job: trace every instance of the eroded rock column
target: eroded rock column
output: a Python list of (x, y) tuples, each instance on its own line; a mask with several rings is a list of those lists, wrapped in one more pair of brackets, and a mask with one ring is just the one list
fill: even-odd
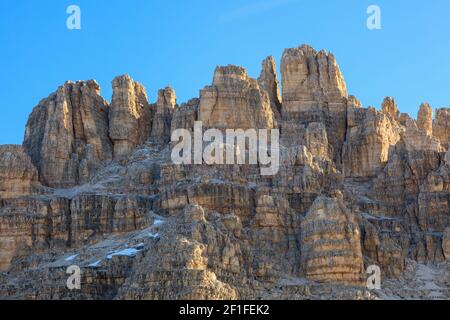
[(326, 282), (350, 284), (361, 284), (361, 274), (363, 270), (363, 261), (360, 240), (360, 230), (355, 217), (345, 206), (341, 197), (331, 198), (320, 196), (314, 202), (301, 224), (301, 267), (305, 276), (310, 279), (321, 282)]
[(38, 168), (41, 182), (51, 187), (70, 187), (88, 181), (102, 162), (112, 160), (112, 145), (108, 135), (108, 119), (109, 109), (108, 104), (100, 95), (100, 86), (94, 81), (80, 81), (75, 83), (67, 82), (47, 98), (43, 100), (34, 109), (28, 120), (23, 146), (31, 158), (34, 165)]
[(417, 123), (419, 130), (421, 130), (428, 136), (432, 136), (433, 128), (433, 111), (431, 107), (428, 103), (423, 103), (420, 107), (418, 114), (418, 118)]
[(145, 88), (140, 84), (134, 81), (127, 75), (116, 77), (112, 82), (113, 88), (113, 95), (109, 119), (109, 134), (114, 144), (114, 158), (125, 156), (131, 153), (135, 147), (144, 142), (149, 138), (151, 130), (151, 125), (152, 111), (149, 105)]
[(255, 79), (249, 78), (245, 69), (241, 67), (233, 66), (216, 68), (214, 76), (213, 85), (205, 88), (201, 91), (200, 96), (199, 118), (203, 123), (204, 127), (223, 129), (232, 129), (236, 128), (245, 129), (256, 128), (254, 129), (273, 128), (274, 122), (269, 96), (266, 91), (260, 89), (258, 83)]
[(165, 143), (169, 142), (171, 137), (171, 127), (172, 117), (175, 110), (176, 104), (176, 93), (174, 89), (170, 87), (167, 87), (158, 91), (158, 100), (156, 106), (156, 113), (153, 120), (153, 124), (151, 136), (152, 140), (156, 142)]
[(2, 145), (0, 148), (0, 199), (5, 198), (9, 198), (27, 195), (29, 195), (39, 186), (38, 178), (38, 174), (37, 170), (32, 163), (30, 157), (25, 152), (22, 146), (18, 145)]

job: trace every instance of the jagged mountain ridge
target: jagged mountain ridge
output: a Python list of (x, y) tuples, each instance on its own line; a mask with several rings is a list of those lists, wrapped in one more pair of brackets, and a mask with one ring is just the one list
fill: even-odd
[[(281, 63), (281, 87), (273, 58), (264, 59), (259, 79), (250, 78), (243, 67), (229, 66), (216, 68), (212, 85), (201, 90), (199, 98), (178, 106), (175, 91), (169, 87), (159, 91), (157, 103), (149, 103), (144, 87), (125, 75), (113, 79), (113, 97), (110, 105), (101, 95), (96, 81), (67, 82), (34, 109), (27, 123), (23, 146), (0, 146), (0, 269), (6, 271), (0, 278), (0, 297), (37, 299), (54, 298), (182, 299), (329, 298), (449, 297), (448, 261), (450, 254), (450, 153), (448, 149), (450, 133), (450, 109), (439, 109), (433, 122), (431, 107), (425, 103), (420, 108), (417, 121), (399, 112), (393, 98), (384, 99), (381, 111), (363, 107), (355, 97), (348, 95), (344, 79), (333, 55), (305, 45), (284, 51)], [(256, 165), (174, 165), (170, 158), (170, 133), (179, 128), (192, 129), (196, 120), (202, 120), (206, 128), (279, 128), (281, 132), (281, 165), (279, 173), (272, 177), (262, 177)], [(381, 266), (384, 278), (390, 279), (389, 289), (375, 293), (363, 289), (368, 265)], [(424, 269), (422, 264), (429, 264), (437, 276), (432, 289), (421, 289), (419, 275), (416, 286), (405, 287), (403, 280)], [(78, 264), (84, 270), (82, 289), (73, 293), (65, 287), (65, 267)]]

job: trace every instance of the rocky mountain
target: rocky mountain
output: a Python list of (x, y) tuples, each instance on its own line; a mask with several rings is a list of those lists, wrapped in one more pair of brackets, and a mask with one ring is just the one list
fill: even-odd
[[(279, 82), (275, 60), (271, 57), (264, 60), (259, 78), (253, 80), (241, 66), (216, 67), (212, 83), (200, 91), (199, 97), (178, 105), (175, 90), (169, 87), (159, 90), (157, 103), (149, 103), (145, 88), (127, 75), (114, 78), (111, 104), (101, 97), (99, 85), (94, 81), (67, 82), (37, 105), (29, 117), (22, 146), (0, 145), (0, 299), (398, 299), (450, 299), (450, 108), (438, 109), (433, 120), (433, 109), (427, 103), (421, 104), (417, 120), (399, 111), (394, 98), (385, 98), (379, 109), (363, 107), (357, 98), (348, 94), (343, 76), (333, 54), (304, 45), (283, 52)], [(195, 121), (202, 121), (205, 129), (280, 129), (280, 168), (275, 176), (262, 176), (258, 165), (174, 164), (171, 158), (171, 132), (181, 128), (194, 132)], [(81, 268), (81, 289), (67, 289), (67, 268), (73, 265)], [(366, 285), (370, 265), (381, 268), (381, 288), (373, 290)]]

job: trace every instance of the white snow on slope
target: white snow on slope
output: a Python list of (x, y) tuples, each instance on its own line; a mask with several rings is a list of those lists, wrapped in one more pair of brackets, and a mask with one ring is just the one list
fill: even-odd
[(99, 261), (96, 261), (88, 265), (88, 267), (97, 267), (101, 264), (102, 260), (97, 260)]
[(72, 261), (76, 259), (79, 255), (80, 254), (77, 254), (70, 256), (66, 258), (65, 257), (65, 261), (69, 262), (67, 261)]
[(115, 256), (124, 256), (133, 257), (137, 255), (141, 250), (139, 250), (135, 248), (127, 248), (122, 250), (121, 250), (110, 253), (107, 257), (107, 259), (111, 259)]

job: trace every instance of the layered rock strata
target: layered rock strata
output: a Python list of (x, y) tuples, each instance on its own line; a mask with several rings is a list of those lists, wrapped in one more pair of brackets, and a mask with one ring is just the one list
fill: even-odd
[(322, 122), (327, 130), (328, 139), (333, 151), (333, 159), (338, 167), (342, 165), (341, 154), (342, 146), (345, 139), (346, 131), (347, 105), (355, 101), (349, 101), (345, 82), (337, 63), (334, 55), (323, 50), (319, 52), (308, 46), (304, 45), (298, 48), (286, 49), (283, 54), (281, 63), (282, 85), (282, 120), (281, 128), (287, 140), (294, 144), (299, 144), (298, 137), (302, 137), (302, 132), (309, 122)]
[(323, 281), (337, 283), (342, 282), (344, 283), (361, 284), (362, 276), (364, 269), (360, 238), (360, 230), (356, 218), (345, 206), (344, 202), (339, 197), (333, 198), (318, 197), (309, 210), (302, 222), (301, 233), (301, 265), (307, 278), (321, 282)]
[(39, 184), (38, 177), (38, 171), (32, 163), (31, 158), (26, 153), (22, 146), (16, 145), (4, 145), (0, 147), (0, 199), (5, 198), (12, 198), (22, 196), (30, 195), (34, 192), (38, 191)]
[(433, 132), (434, 136), (440, 140), (441, 144), (447, 148), (448, 149), (450, 145), (449, 146), (450, 132), (450, 109), (448, 108), (441, 108), (443, 109), (438, 109), (436, 113), (436, 116), (433, 123)]
[(165, 89), (159, 90), (158, 95), (158, 99), (156, 105), (156, 112), (154, 116), (152, 127), (151, 138), (159, 142), (169, 142), (171, 134), (171, 123), (173, 114), (175, 110), (176, 104), (176, 94), (174, 90), (170, 87), (166, 87)]
[(143, 86), (132, 79), (127, 75), (116, 77), (112, 82), (113, 90), (113, 94), (109, 117), (109, 135), (114, 144), (114, 157), (116, 158), (129, 155), (136, 147), (144, 142), (149, 138), (151, 131), (152, 110), (149, 105), (146, 92)]
[[(348, 95), (343, 77), (333, 54), (304, 46), (284, 51), (281, 63), (281, 89), (273, 57), (265, 59), (258, 80), (250, 78), (244, 68), (234, 66), (216, 67), (212, 85), (201, 90), (199, 97), (178, 105), (174, 88), (159, 90), (157, 102), (149, 103), (144, 87), (125, 75), (114, 79), (111, 106), (100, 95), (96, 81), (68, 82), (34, 108), (28, 122), (23, 146), (0, 146), (0, 271), (0, 299), (299, 299), (449, 298), (450, 157), (448, 109), (438, 109), (433, 121), (431, 106), (422, 104), (416, 120), (399, 111), (394, 98), (384, 98), (380, 110), (365, 108), (355, 96)], [(259, 164), (176, 165), (171, 160), (171, 133), (178, 128), (193, 131), (195, 121), (203, 121), (204, 128), (231, 129), (280, 129), (280, 170), (273, 176), (261, 176)], [(66, 267), (79, 265), (83, 273), (81, 290), (71, 291), (65, 287)], [(381, 268), (382, 290), (365, 289), (367, 267), (376, 265)]]
[(221, 129), (229, 129), (272, 128), (274, 125), (274, 118), (268, 93), (259, 86), (257, 80), (250, 78), (244, 68), (230, 65), (226, 67), (220, 67), (216, 68), (212, 85), (204, 88), (200, 93), (199, 119), (205, 127)]
[(99, 85), (94, 81), (67, 82), (47, 98), (42, 100), (32, 111), (27, 124), (23, 145), (39, 172), (40, 181), (46, 185), (53, 187), (68, 187), (87, 182), (103, 161), (108, 161), (112, 159), (112, 144), (108, 134), (109, 127), (108, 122), (109, 109), (108, 104), (100, 95)]

